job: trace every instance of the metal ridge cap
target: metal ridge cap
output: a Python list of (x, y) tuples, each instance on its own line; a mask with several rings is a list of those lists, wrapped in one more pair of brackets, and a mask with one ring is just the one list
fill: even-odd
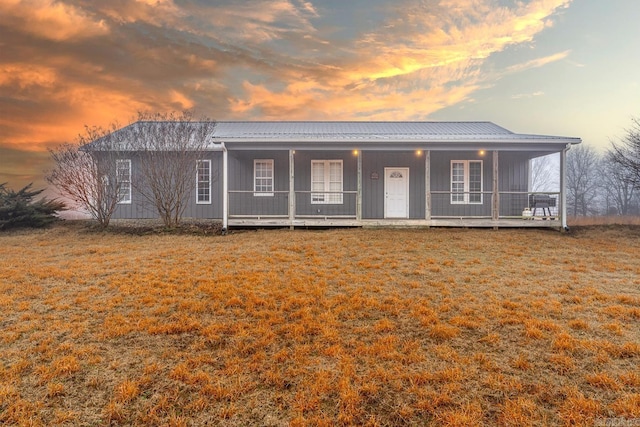
[(257, 123), (297, 123), (295, 124), (306, 123), (314, 124), (321, 123), (354, 123), (358, 124), (377, 123), (387, 123), (391, 124), (400, 123), (408, 123), (412, 124), (417, 123), (438, 123), (449, 124), (447, 123), (456, 124), (464, 123), (475, 124), (482, 123), (495, 125), (497, 127), (502, 127), (489, 120), (473, 120), (469, 121), (459, 120), (214, 120), (218, 123), (244, 124)]

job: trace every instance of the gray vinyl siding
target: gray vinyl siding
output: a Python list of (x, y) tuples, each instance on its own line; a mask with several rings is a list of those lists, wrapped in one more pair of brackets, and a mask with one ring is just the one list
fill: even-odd
[[(187, 205), (183, 217), (188, 218), (213, 219), (222, 219), (223, 161), (223, 157), (221, 152), (208, 152), (203, 155), (201, 160), (211, 160), (211, 202), (207, 204), (198, 204), (196, 195), (197, 188), (195, 187), (188, 197)], [(194, 176), (194, 184), (196, 177)]]
[(119, 203), (112, 217), (114, 219), (147, 219), (158, 218), (157, 212), (154, 206), (150, 205), (148, 201), (143, 196), (136, 188), (135, 181), (139, 179), (135, 177), (140, 174), (140, 159), (138, 153), (132, 153), (128, 154), (123, 154), (121, 159), (131, 159), (131, 180), (132, 184), (131, 195), (131, 203)]
[[(484, 156), (480, 156), (477, 151), (460, 151), (458, 152), (431, 152), (431, 191), (436, 193), (432, 195), (432, 217), (461, 217), (468, 216), (491, 217), (491, 197), (493, 177), (492, 176), (492, 157), (491, 152), (486, 152)], [(482, 160), (482, 187), (483, 195), (481, 204), (452, 204), (450, 195), (451, 187), (451, 160)]]
[[(339, 151), (298, 151), (294, 155), (296, 216), (343, 216), (356, 217), (357, 170), (358, 156), (349, 150)], [(237, 151), (228, 153), (228, 168), (229, 216), (275, 217), (289, 217), (289, 150), (271, 150), (266, 151)], [(493, 159), (491, 150), (481, 157), (477, 151), (457, 151), (453, 152), (431, 151), (430, 170), (432, 209), (432, 217), (446, 217), (491, 216)], [(385, 168), (392, 167), (409, 168), (409, 218), (420, 219), (425, 218), (425, 156), (414, 151), (364, 151), (359, 154), (362, 158), (362, 219), (384, 219), (384, 190)], [(527, 192), (528, 188), (530, 152), (499, 152), (499, 163), (500, 216), (518, 216), (527, 205), (527, 194), (505, 194), (509, 192)], [(483, 160), (483, 204), (450, 204), (451, 160)], [(343, 202), (339, 204), (311, 204), (311, 160), (343, 160)], [(211, 159), (211, 204), (197, 204), (195, 188), (188, 198), (184, 217), (222, 219), (222, 152), (207, 152), (202, 159)], [(274, 196), (254, 196), (254, 163), (255, 159), (271, 159), (274, 163)], [(113, 218), (157, 218), (157, 210), (132, 187), (132, 203), (118, 205)], [(134, 153), (121, 157), (132, 161), (132, 180), (136, 179), (140, 166), (139, 158)]]
[[(289, 192), (289, 151), (247, 151), (229, 152), (228, 156), (229, 196), (229, 216), (288, 216)], [(274, 191), (272, 196), (254, 194), (254, 160), (273, 160), (273, 180)]]
[[(187, 196), (185, 210), (183, 214), (184, 218), (222, 219), (222, 154), (219, 152), (205, 152), (200, 160), (211, 160), (211, 204), (196, 204), (196, 191), (195, 187)], [(118, 204), (113, 216), (114, 219), (153, 219), (158, 218), (157, 209), (137, 190), (135, 185), (132, 185), (132, 196), (130, 204), (122, 203)], [(122, 159), (131, 159), (132, 181), (139, 179), (140, 169), (140, 161), (139, 154), (132, 152), (130, 156), (123, 155)], [(195, 173), (193, 178), (195, 186), (196, 177)]]
[(404, 167), (409, 168), (409, 217), (413, 219), (423, 219), (425, 215), (425, 159), (424, 154), (418, 156), (414, 151), (394, 152), (363, 151), (362, 156), (362, 215), (363, 219), (384, 219), (384, 201), (385, 197), (384, 190), (385, 167)]
[(520, 192), (527, 193), (529, 185), (529, 153), (515, 152), (499, 152), (499, 192), (504, 193), (500, 195), (500, 216), (521, 216), (524, 208), (528, 205), (527, 198), (527, 194), (508, 194), (511, 192)]
[[(459, 217), (470, 216), (491, 216), (491, 209), (493, 182), (493, 157), (492, 152), (488, 151), (482, 156), (476, 151), (470, 152), (431, 152), (431, 191), (436, 192), (432, 197), (432, 217), (445, 216)], [(454, 204), (450, 203), (451, 177), (451, 160), (482, 160), (483, 174), (483, 204)], [(499, 152), (498, 165), (498, 184), (499, 192), (526, 192), (528, 188), (529, 160), (529, 154), (518, 152)], [(526, 205), (527, 194), (505, 194), (500, 194), (500, 216), (519, 216)], [(447, 192), (439, 195), (438, 191)]]
[[(296, 151), (294, 158), (295, 187), (296, 197), (296, 215), (301, 216), (356, 216), (357, 167), (357, 156), (351, 151)], [(342, 204), (311, 204), (311, 160), (343, 160), (343, 191), (352, 193), (343, 195)]]

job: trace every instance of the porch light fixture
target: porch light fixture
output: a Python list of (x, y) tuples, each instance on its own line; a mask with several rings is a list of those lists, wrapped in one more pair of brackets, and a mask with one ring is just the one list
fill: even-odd
[(359, 152), (356, 148), (354, 151), (353, 149), (353, 154), (354, 156), (358, 156)]
[(479, 154), (480, 156), (484, 156), (485, 154), (485, 150), (479, 150)]
[(422, 154), (422, 150), (418, 149), (420, 150), (416, 150), (416, 156), (420, 157)]

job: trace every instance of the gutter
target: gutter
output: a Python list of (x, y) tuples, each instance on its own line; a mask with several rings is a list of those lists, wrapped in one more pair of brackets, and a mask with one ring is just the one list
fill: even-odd
[(251, 143), (265, 144), (269, 143), (274, 144), (299, 144), (302, 146), (317, 143), (324, 144), (347, 145), (357, 143), (372, 144), (387, 144), (389, 143), (400, 144), (477, 144), (481, 143), (488, 144), (503, 144), (507, 143), (524, 144), (577, 144), (581, 142), (580, 138), (574, 137), (533, 136), (523, 135), (520, 137), (514, 137), (510, 135), (503, 137), (487, 136), (489, 137), (480, 137), (472, 135), (432, 138), (428, 136), (407, 138), (397, 137), (385, 137), (371, 138), (366, 136), (360, 137), (331, 137), (321, 138), (301, 135), (297, 137), (276, 138), (270, 137), (231, 137), (227, 142), (244, 144)]
[(567, 153), (570, 148), (572, 144), (568, 143), (565, 148), (561, 151), (560, 166), (560, 171), (561, 209), (562, 210), (561, 214), (562, 222), (561, 226), (563, 231), (569, 231), (569, 228), (567, 224), (567, 217), (566, 194), (566, 175), (567, 171), (566, 162)]

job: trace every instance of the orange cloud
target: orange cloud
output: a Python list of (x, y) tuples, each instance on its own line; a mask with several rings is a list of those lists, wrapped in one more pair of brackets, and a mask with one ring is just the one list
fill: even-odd
[(380, 13), (382, 24), (362, 34), (355, 31), (350, 39), (335, 38), (330, 27), (319, 27), (323, 11), (307, 0), (259, 0), (250, 3), (220, 0), (211, 6), (200, 3), (178, 4), (171, 0), (146, 0), (86, 3), (83, 8), (49, 0), (0, 0), (0, 23), (39, 37), (47, 37), (65, 48), (48, 54), (49, 44), (43, 42), (42, 59), (28, 63), (30, 56), (18, 48), (13, 50), (14, 60), (0, 60), (0, 96), (15, 102), (7, 104), (11, 112), (0, 118), (0, 128), (5, 134), (0, 144), (35, 148), (54, 141), (68, 141), (86, 124), (105, 125), (115, 119), (128, 120), (141, 110), (165, 111), (192, 108), (212, 115), (214, 119), (294, 119), (423, 119), (439, 109), (470, 99), (476, 90), (501, 75), (543, 65), (568, 57), (569, 51), (527, 61), (496, 72), (483, 68), (488, 57), (514, 44), (531, 42), (539, 32), (551, 24), (551, 16), (572, 0), (535, 0), (515, 3), (510, 7), (497, 7), (494, 0), (445, 0), (428, 6), (416, 0), (400, 0)]
[(369, 120), (420, 120), (437, 110), (464, 100), (478, 88), (475, 86), (463, 86), (446, 89), (442, 87), (416, 90), (408, 93), (397, 92), (388, 87), (383, 87), (373, 91), (344, 91), (337, 93), (318, 90), (297, 90), (295, 84), (285, 90), (278, 92), (271, 91), (263, 85), (255, 85), (245, 82), (244, 87), (247, 94), (246, 99), (230, 99), (231, 111), (235, 117), (244, 117), (258, 109), (260, 116), (265, 119), (315, 120), (326, 119), (356, 120), (365, 118)]
[(36, 106), (38, 113), (33, 119), (24, 116), (16, 123), (16, 116), (20, 110), (0, 116), (0, 128), (13, 131), (7, 133), (0, 142), (6, 147), (24, 150), (37, 151), (45, 149), (47, 145), (56, 144), (67, 141), (71, 142), (82, 129), (82, 125), (106, 125), (115, 119), (126, 114), (128, 119), (134, 117), (137, 110), (146, 108), (144, 104), (131, 98), (130, 94), (99, 86), (61, 81), (54, 70), (47, 68), (38, 68), (25, 64), (17, 64), (0, 70), (0, 90), (4, 86), (12, 85), (22, 89), (14, 94), (15, 103), (23, 102), (28, 103), (37, 96), (44, 100), (41, 106)]
[(185, 15), (177, 5), (171, 0), (135, 0), (126, 3), (114, 2), (101, 2), (95, 6), (109, 18), (120, 23), (129, 23), (142, 22), (157, 26), (167, 25), (169, 27), (176, 27), (180, 26), (181, 20)]
[(318, 13), (311, 2), (298, 0), (264, 0), (255, 2), (229, 2), (223, 5), (207, 10), (204, 17), (218, 28), (223, 29), (223, 35), (220, 39), (234, 43), (240, 41), (251, 45), (267, 43), (276, 40), (289, 39), (294, 40), (300, 38), (310, 40), (316, 35), (318, 31), (311, 22), (312, 18), (318, 17)]
[(188, 110), (193, 108), (194, 104), (193, 100), (188, 98), (185, 94), (179, 91), (175, 90), (171, 90), (169, 94), (171, 102), (177, 107), (176, 110)]
[(548, 23), (548, 18), (557, 10), (568, 6), (571, 0), (542, 0), (526, 3), (516, 3), (517, 8), (496, 7), (494, 2), (478, 0), (451, 0), (441, 3), (436, 17), (426, 7), (410, 9), (407, 22), (393, 22), (382, 31), (368, 34), (358, 45), (364, 51), (359, 58), (375, 58), (361, 64), (362, 79), (368, 74), (369, 78), (385, 78), (411, 74), (419, 70), (466, 62), (472, 59), (486, 59), (492, 54), (504, 50), (507, 46), (531, 41)]
[[(286, 83), (283, 89), (276, 90), (264, 85), (244, 84), (245, 95), (231, 100), (231, 112), (238, 117), (255, 115), (273, 118), (346, 117), (390, 119), (423, 118), (434, 111), (470, 98), (471, 94), (491, 78), (497, 78), (502, 74), (480, 72), (485, 60), (495, 53), (503, 51), (508, 46), (532, 41), (536, 35), (550, 24), (550, 16), (558, 10), (568, 6), (571, 0), (539, 0), (526, 3), (518, 2), (512, 8), (496, 7), (495, 2), (484, 0), (448, 0), (440, 3), (438, 7), (416, 5), (411, 7), (412, 2), (403, 2), (388, 13), (390, 17), (379, 30), (365, 34), (355, 45), (357, 49), (338, 66), (288, 72), (279, 81)], [(567, 57), (568, 51), (512, 66), (506, 71), (513, 72), (539, 66)]]
[(12, 64), (4, 64), (0, 66), (0, 86), (15, 86), (24, 89), (31, 86), (37, 86), (50, 87), (54, 85), (57, 79), (56, 71), (52, 68), (44, 66), (40, 66), (35, 64), (24, 64), (14, 63)]
[(39, 37), (56, 41), (68, 40), (74, 38), (84, 38), (107, 34), (110, 30), (103, 20), (93, 20), (76, 7), (60, 2), (49, 0), (3, 0), (0, 4), (0, 22), (10, 27), (18, 25), (21, 29)]

